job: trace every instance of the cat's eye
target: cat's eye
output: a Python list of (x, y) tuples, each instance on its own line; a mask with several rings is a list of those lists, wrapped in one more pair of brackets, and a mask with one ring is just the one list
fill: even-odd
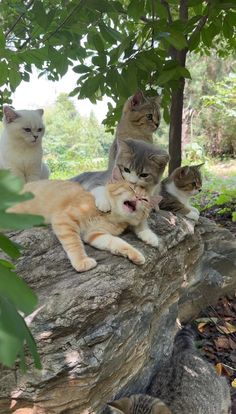
[(140, 178), (146, 178), (150, 175), (147, 173), (142, 173), (138, 176), (140, 176)]
[(153, 119), (153, 115), (150, 113), (148, 114), (146, 114), (146, 116), (148, 120), (152, 120)]
[(31, 129), (29, 128), (23, 128), (25, 132), (31, 132)]
[(129, 168), (125, 167), (124, 166), (124, 170), (126, 173), (130, 173), (130, 172)]
[(196, 182), (194, 182), (196, 181), (192, 182), (192, 184), (195, 188), (196, 186)]
[(42, 130), (42, 128), (38, 128), (37, 132), (41, 132)]

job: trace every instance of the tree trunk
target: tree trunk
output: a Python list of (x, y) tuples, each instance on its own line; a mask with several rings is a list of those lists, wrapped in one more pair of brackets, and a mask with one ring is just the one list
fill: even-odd
[[(180, 166), (181, 164), (182, 146), (181, 148), (182, 128), (183, 102), (184, 94), (185, 79), (181, 77), (178, 89), (173, 89), (172, 92), (171, 102), (170, 117), (169, 142), (169, 152), (170, 156), (169, 169), (169, 174), (176, 168)], [(172, 48), (171, 55), (172, 59), (176, 59), (181, 66), (185, 67), (187, 51), (188, 49), (186, 48), (180, 51), (175, 50), (177, 49)], [(180, 3), (179, 14), (180, 20), (184, 21), (188, 20), (188, 7), (187, 0), (181, 0)]]

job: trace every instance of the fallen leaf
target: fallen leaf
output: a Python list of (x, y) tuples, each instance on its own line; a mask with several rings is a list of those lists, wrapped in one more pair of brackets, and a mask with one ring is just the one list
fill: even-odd
[(231, 382), (231, 386), (234, 388), (236, 388), (236, 378), (233, 378), (235, 379)]
[(214, 339), (214, 342), (218, 350), (219, 348), (222, 349), (229, 349), (230, 347), (229, 339), (228, 338), (223, 336), (219, 336), (218, 338)]
[(236, 341), (229, 337), (228, 340), (229, 340), (229, 344), (231, 348), (231, 349), (236, 350)]
[(215, 366), (216, 371), (218, 375), (221, 375), (222, 373), (222, 368), (223, 368), (221, 363), (217, 363)]
[(200, 322), (205, 323), (216, 323), (218, 320), (218, 318), (214, 317), (202, 317), (204, 318), (200, 318), (196, 319), (196, 321), (202, 323)]
[(233, 325), (227, 322), (225, 322), (225, 326), (221, 326), (219, 325), (217, 326), (217, 330), (222, 333), (228, 334), (235, 333), (236, 331), (236, 325)]
[(199, 332), (202, 332), (200, 333), (204, 332), (204, 329), (203, 328), (208, 324), (206, 322), (202, 322), (198, 324), (198, 328)]

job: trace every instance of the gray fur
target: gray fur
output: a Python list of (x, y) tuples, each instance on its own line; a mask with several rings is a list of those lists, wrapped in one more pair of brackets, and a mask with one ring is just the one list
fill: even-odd
[(199, 354), (195, 347), (193, 337), (192, 331), (187, 328), (183, 328), (175, 337), (174, 345), (172, 355), (169, 361), (158, 372), (156, 376), (153, 380), (148, 393), (153, 396), (161, 399), (168, 405), (174, 414), (229, 414), (231, 404), (229, 387), (225, 378), (219, 376), (212, 365)]
[[(115, 162), (115, 165), (118, 165), (124, 178), (129, 181), (129, 180), (124, 174), (124, 167), (134, 170), (138, 176), (144, 172), (150, 175), (146, 178), (142, 178), (136, 183), (146, 188), (151, 192), (160, 181), (162, 175), (169, 158), (168, 154), (154, 145), (140, 140), (127, 139), (124, 141), (120, 142)], [(80, 183), (85, 189), (90, 191), (96, 187), (105, 185), (111, 176), (112, 169), (106, 171), (86, 172), (72, 178), (72, 180)]]

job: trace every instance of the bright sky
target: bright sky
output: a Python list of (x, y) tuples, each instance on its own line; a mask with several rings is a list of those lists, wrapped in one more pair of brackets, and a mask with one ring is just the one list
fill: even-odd
[[(70, 68), (67, 73), (60, 81), (56, 82), (49, 81), (45, 76), (38, 79), (37, 72), (35, 69), (30, 78), (30, 82), (24, 82), (23, 80), (17, 88), (13, 96), (13, 106), (17, 109), (29, 109), (44, 108), (54, 103), (58, 95), (63, 92), (68, 93), (72, 91), (76, 86), (76, 82), (78, 78), (78, 74), (75, 74)], [(93, 110), (99, 122), (102, 122), (106, 115), (108, 98), (105, 98), (94, 105), (87, 99), (83, 100), (79, 100), (75, 97), (71, 98), (75, 104), (79, 112), (83, 115), (89, 115), (90, 111)]]

